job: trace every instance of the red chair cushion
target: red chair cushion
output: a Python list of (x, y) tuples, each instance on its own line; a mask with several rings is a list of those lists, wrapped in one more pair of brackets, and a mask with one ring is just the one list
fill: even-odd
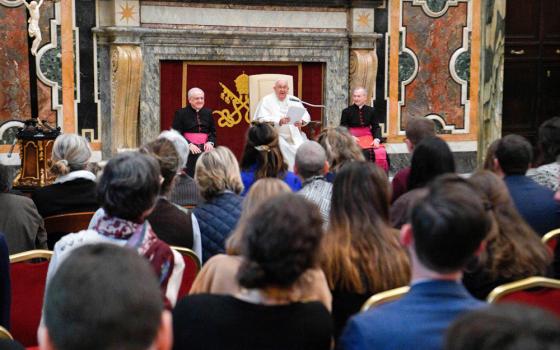
[(560, 317), (560, 289), (550, 288), (535, 288), (530, 290), (525, 290), (511, 293), (500, 298), (498, 302), (510, 302), (521, 303), (540, 308), (545, 309), (554, 313)]
[(36, 263), (26, 262), (14, 263), (10, 263), (12, 297), (11, 312), (11, 333), (15, 340), (19, 341), (23, 346), (28, 347), (37, 345), (37, 331), (41, 317), (42, 309), (48, 265), (48, 260)]
[(198, 272), (198, 265), (196, 261), (192, 257), (185, 255), (183, 255), (184, 260), (185, 264), (185, 269), (183, 273), (183, 277), (179, 291), (177, 301), (188, 294), (190, 290)]

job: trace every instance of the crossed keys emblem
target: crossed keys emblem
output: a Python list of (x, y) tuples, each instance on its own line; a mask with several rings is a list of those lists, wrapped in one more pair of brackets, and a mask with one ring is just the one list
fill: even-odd
[(219, 127), (232, 127), (240, 123), (244, 119), (250, 125), (249, 114), (249, 98), (248, 94), (249, 84), (249, 77), (244, 72), (234, 80), (236, 85), (236, 89), (239, 95), (234, 94), (230, 89), (221, 82), (218, 83), (223, 89), (220, 97), (224, 102), (233, 107), (233, 112), (228, 109), (216, 110), (211, 113), (219, 115), (218, 124)]

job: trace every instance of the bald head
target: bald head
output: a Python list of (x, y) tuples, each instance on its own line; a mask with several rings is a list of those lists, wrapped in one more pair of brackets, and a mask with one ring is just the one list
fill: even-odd
[(326, 155), (325, 151), (321, 145), (314, 141), (306, 141), (297, 150), (295, 158), (295, 168), (298, 175), (305, 179), (315, 176), (324, 175), (328, 170)]

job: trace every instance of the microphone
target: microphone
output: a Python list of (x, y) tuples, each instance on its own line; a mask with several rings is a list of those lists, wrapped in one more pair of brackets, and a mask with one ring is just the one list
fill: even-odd
[(303, 104), (311, 107), (326, 108), (324, 105), (317, 105), (309, 103), (306, 102), (294, 96), (290, 96), (289, 99), (289, 101), (295, 102), (299, 102)]

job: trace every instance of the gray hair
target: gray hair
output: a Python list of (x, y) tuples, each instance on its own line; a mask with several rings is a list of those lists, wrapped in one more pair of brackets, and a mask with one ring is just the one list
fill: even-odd
[(366, 89), (363, 87), (357, 87), (352, 90), (352, 94), (357, 93), (359, 91), (364, 91), (362, 92), (366, 95), (368, 94), (367, 89)]
[(179, 165), (180, 169), (184, 168), (188, 160), (189, 152), (189, 142), (177, 131), (172, 129), (161, 132), (158, 138), (164, 138), (172, 142), (178, 154), (179, 158)]
[(201, 89), (197, 87), (192, 87), (194, 88), (189, 89), (187, 95), (187, 99), (190, 100), (193, 95), (193, 94), (198, 93), (202, 93), (204, 96), (204, 91)]
[(305, 179), (312, 177), (312, 176), (323, 175), (323, 172), (326, 160), (326, 152), (320, 144), (314, 141), (306, 141), (297, 150), (295, 158), (295, 164), (298, 174)]
[(64, 175), (72, 171), (81, 170), (86, 168), (92, 153), (88, 140), (80, 135), (74, 134), (62, 134), (55, 140), (52, 151), (52, 162), (51, 171), (58, 176)]

